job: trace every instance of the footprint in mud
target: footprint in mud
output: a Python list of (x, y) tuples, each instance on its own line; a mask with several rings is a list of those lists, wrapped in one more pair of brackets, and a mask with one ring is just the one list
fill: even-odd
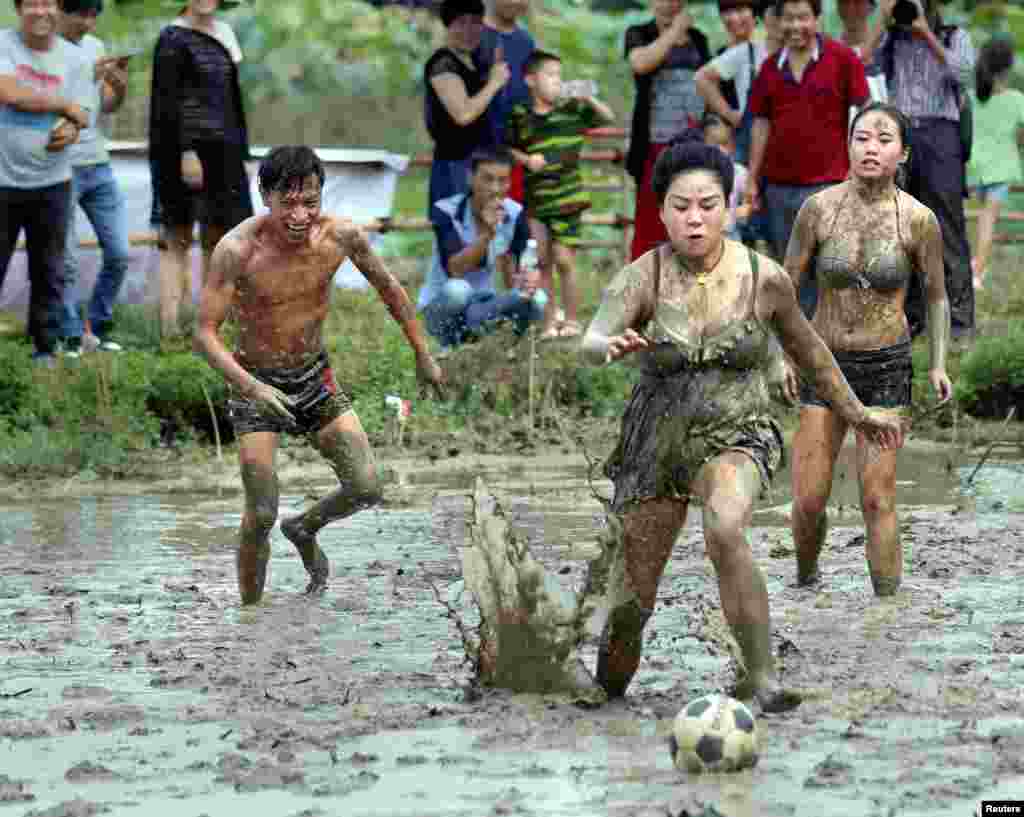
[(99, 764), (86, 760), (74, 765), (66, 771), (64, 777), (69, 782), (80, 782), (84, 783), (95, 782), (113, 782), (123, 779), (121, 775)]
[(111, 813), (111, 808), (105, 805), (75, 798), (75, 800), (65, 801), (47, 809), (34, 809), (27, 812), (23, 817), (92, 817), (98, 814)]
[(28, 802), (35, 799), (35, 795), (29, 792), (27, 782), (13, 779), (5, 775), (0, 774), (0, 804), (7, 804), (19, 802)]

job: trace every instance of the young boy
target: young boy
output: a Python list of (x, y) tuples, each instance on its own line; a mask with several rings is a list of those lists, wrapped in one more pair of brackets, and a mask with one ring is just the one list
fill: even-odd
[(574, 276), (575, 245), (580, 239), (581, 213), (591, 205), (583, 188), (579, 161), (586, 129), (614, 121), (614, 114), (608, 106), (593, 97), (562, 99), (561, 60), (556, 54), (538, 50), (533, 53), (524, 68), (525, 81), (530, 92), (530, 103), (512, 106), (506, 129), (507, 146), (515, 159), (525, 166), (525, 206), (530, 218), (531, 233), (537, 241), (541, 264), (541, 288), (553, 295), (553, 268), (557, 266), (565, 318), (560, 327), (555, 323), (556, 305), (553, 297), (548, 299), (541, 338), (545, 339), (577, 337), (582, 333), (577, 317), (578, 297)]
[[(733, 160), (734, 180), (733, 189), (728, 203), (729, 219), (726, 235), (733, 240), (741, 240), (739, 222), (746, 221), (750, 214), (750, 207), (741, 204), (747, 180), (747, 168)], [(730, 124), (714, 116), (705, 121), (704, 130), (704, 143), (716, 146), (732, 159), (735, 155), (735, 131)]]

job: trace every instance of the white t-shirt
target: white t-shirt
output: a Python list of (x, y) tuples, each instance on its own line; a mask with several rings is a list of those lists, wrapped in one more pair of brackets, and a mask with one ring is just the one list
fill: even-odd
[[(236, 64), (242, 63), (243, 54), (235, 33), (227, 23), (215, 18), (213, 25), (213, 32), (203, 32), (209, 33), (225, 47)], [(194, 28), (187, 17), (180, 17), (174, 20), (173, 24), (185, 28)]]
[[(768, 56), (767, 46), (762, 42), (740, 43), (729, 48), (721, 54), (714, 58), (709, 64), (723, 81), (734, 81), (741, 106), (740, 112), (744, 113), (752, 85), (752, 79), (756, 76), (761, 65)], [(754, 64), (751, 68), (750, 59), (751, 49), (754, 55)]]
[[(22, 189), (37, 189), (53, 186), (69, 180), (71, 176), (69, 149), (52, 152), (46, 150), (52, 130), (59, 118), (58, 113), (35, 113), (0, 104), (0, 186)], [(83, 108), (89, 109), (92, 87), (92, 65), (86, 63), (77, 47), (57, 36), (48, 51), (37, 51), (26, 47), (18, 30), (0, 29), (0, 75), (15, 77), (19, 85), (75, 102)]]
[[(91, 85), (89, 106), (90, 114), (89, 126), (80, 131), (78, 141), (67, 148), (73, 167), (107, 163), (109, 159), (105, 138), (100, 127), (100, 120), (102, 112), (102, 83), (93, 81)], [(71, 45), (78, 49), (88, 65), (95, 66), (96, 62), (107, 53), (102, 41), (90, 34), (86, 34), (79, 43)]]

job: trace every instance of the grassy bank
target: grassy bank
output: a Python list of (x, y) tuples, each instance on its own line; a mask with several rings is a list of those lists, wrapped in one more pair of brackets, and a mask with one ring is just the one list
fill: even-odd
[[(20, 477), (91, 472), (99, 476), (132, 477), (145, 464), (148, 454), (168, 448), (212, 451), (218, 436), (224, 446), (233, 443), (226, 410), (227, 389), (221, 377), (190, 351), (188, 338), (172, 349), (160, 349), (151, 312), (140, 307), (119, 307), (117, 338), (130, 350), (118, 355), (92, 354), (50, 370), (32, 368), (29, 345), (21, 339), (0, 340), (0, 471)], [(384, 397), (392, 394), (413, 400), (413, 416), (405, 432), (414, 445), (426, 446), (470, 428), (478, 445), (493, 450), (518, 450), (531, 404), (542, 445), (546, 437), (564, 442), (577, 428), (619, 415), (635, 376), (628, 367), (585, 368), (579, 365), (573, 342), (536, 343), (531, 396), (529, 341), (504, 332), (460, 349), (443, 363), (450, 383), (445, 402), (419, 396), (412, 355), (401, 332), (373, 291), (337, 290), (324, 332), (337, 377), (350, 390), (362, 422), (375, 444), (387, 444), (394, 430)], [(956, 384), (957, 405), (928, 416), (928, 428), (941, 437), (944, 428), (983, 425), (984, 418), (1001, 420), (1013, 405), (1024, 416), (1024, 329), (1018, 321), (1024, 310), (1023, 286), (1016, 277), (1016, 258), (1004, 254), (979, 298), (982, 332), (972, 346), (953, 346), (948, 369)], [(579, 269), (583, 320), (591, 318), (617, 262), (605, 254), (581, 255)], [(914, 403), (918, 412), (934, 402), (927, 382), (928, 352), (924, 338), (915, 343)], [(410, 293), (415, 294), (425, 264), (422, 260), (403, 266)], [(1019, 439), (1020, 424), (1009, 430), (1010, 439)]]

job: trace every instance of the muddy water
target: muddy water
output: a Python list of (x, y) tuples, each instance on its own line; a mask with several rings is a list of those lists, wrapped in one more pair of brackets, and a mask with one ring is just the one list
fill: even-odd
[[(241, 611), (236, 602), (232, 541), (239, 520), (236, 496), (116, 496), (7, 504), (0, 514), (0, 814), (223, 815), (250, 808), (260, 815), (698, 815), (708, 803), (725, 815), (964, 815), (984, 796), (1024, 797), (1024, 601), (1019, 578), (1024, 549), (1024, 467), (989, 463), (965, 491), (970, 468), (946, 470), (937, 451), (908, 451), (901, 461), (899, 495), (907, 572), (904, 592), (882, 603), (869, 595), (852, 469), (836, 483), (823, 586), (816, 592), (794, 589), (785, 473), (760, 508), (751, 540), (772, 592), (776, 645), (787, 681), (807, 689), (810, 698), (794, 714), (760, 719), (766, 736), (760, 765), (744, 775), (699, 780), (673, 770), (664, 741), (670, 719), (689, 697), (729, 687), (734, 671), (695, 515), (678, 541), (649, 630), (644, 662), (627, 700), (594, 711), (532, 696), (468, 692), (459, 639), (433, 593), (457, 604), (465, 492), (481, 469), (543, 561), (569, 586), (581, 579), (582, 563), (601, 523), (601, 507), (588, 491), (585, 465), (570, 460), (537, 466), (523, 460), (393, 468), (390, 506), (331, 527), (321, 536), (335, 573), (327, 597), (312, 602), (298, 595), (307, 580), (289, 545), (275, 531), (269, 593), (261, 606)], [(283, 514), (303, 506), (306, 496), (285, 495)]]

